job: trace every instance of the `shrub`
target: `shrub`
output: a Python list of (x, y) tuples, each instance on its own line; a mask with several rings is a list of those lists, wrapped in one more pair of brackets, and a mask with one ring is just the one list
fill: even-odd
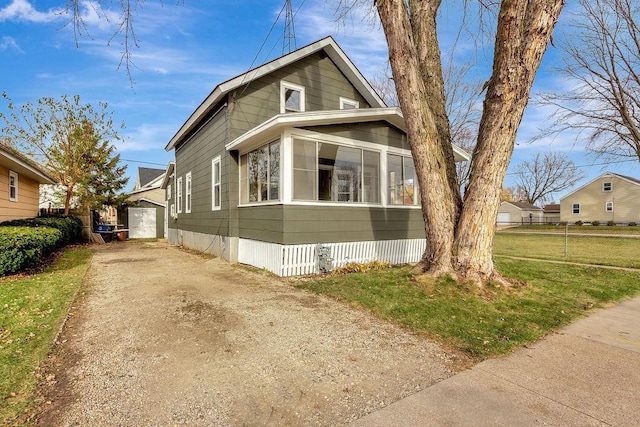
[(58, 247), (63, 235), (61, 231), (50, 227), (30, 227), (0, 226), (0, 276), (14, 273), (23, 269), (37, 265), (43, 257)]
[(594, 221), (593, 221), (590, 223), (594, 226), (598, 226), (600, 225), (600, 221), (596, 220)]
[(59, 247), (72, 243), (74, 243), (80, 240), (83, 226), (82, 222), (79, 218), (73, 217), (49, 216), (51, 217), (41, 217), (16, 220), (0, 223), (0, 226), (36, 227), (49, 227), (57, 229), (62, 233), (62, 237), (58, 244)]
[(579, 220), (575, 222), (575, 225), (578, 226), (582, 226), (583, 224), (584, 223), (580, 220)]
[(633, 226), (633, 227), (637, 225), (636, 222), (629, 222), (628, 226)]
[(614, 226), (616, 225), (614, 221), (610, 220), (607, 222), (607, 226)]
[(79, 240), (82, 232), (82, 223), (80, 219), (71, 217), (41, 217), (32, 219), (16, 220), (0, 223), (0, 276), (14, 273), (26, 268), (35, 266), (41, 261), (42, 257), (47, 255), (56, 249)]

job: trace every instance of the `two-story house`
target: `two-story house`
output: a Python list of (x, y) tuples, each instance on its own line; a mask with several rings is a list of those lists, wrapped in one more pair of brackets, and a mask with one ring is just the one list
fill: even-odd
[(630, 177), (613, 173), (607, 172), (561, 198), (560, 203), (560, 211), (561, 221), (571, 223), (578, 221), (587, 222), (599, 221), (603, 225), (611, 221), (622, 224), (633, 222), (640, 224), (640, 180)]
[[(399, 108), (388, 108), (355, 66), (332, 38), (328, 37), (219, 84), (198, 107), (168, 143), (165, 150), (175, 150), (175, 163), (170, 165), (164, 180), (169, 211), (168, 242), (220, 256), (231, 262), (239, 262), (267, 269), (282, 276), (316, 273), (352, 261), (386, 260), (395, 263), (418, 262), (426, 244), (415, 169), (406, 137), (403, 117)], [(457, 161), (469, 160), (468, 154), (454, 146)]]

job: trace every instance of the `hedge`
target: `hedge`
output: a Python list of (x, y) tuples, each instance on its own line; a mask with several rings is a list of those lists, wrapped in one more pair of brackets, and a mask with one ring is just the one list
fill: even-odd
[(82, 232), (82, 223), (78, 218), (66, 217), (40, 217), (32, 219), (11, 221), (0, 223), (0, 276), (14, 273), (26, 268), (35, 266), (41, 261), (42, 257), (61, 247), (79, 240)]

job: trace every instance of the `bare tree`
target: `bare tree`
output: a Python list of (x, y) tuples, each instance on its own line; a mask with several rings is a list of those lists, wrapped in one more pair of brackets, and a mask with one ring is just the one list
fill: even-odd
[(574, 186), (584, 178), (584, 173), (578, 169), (574, 162), (567, 157), (564, 153), (550, 152), (542, 155), (538, 152), (531, 161), (525, 161), (518, 165), (515, 170), (515, 182), (521, 195), (521, 201), (527, 202), (533, 204), (540, 202), (550, 202), (549, 198), (552, 194), (566, 190)]
[(514, 147), (516, 134), (526, 106), (533, 81), (564, 3), (563, 0), (513, 0), (500, 2), (497, 21), (492, 75), (487, 83), (477, 142), (472, 161), (470, 178), (463, 202), (457, 186), (451, 132), (447, 116), (441, 56), (437, 37), (436, 18), (441, 1), (376, 0), (375, 4), (387, 39), (391, 65), (400, 103), (406, 123), (408, 139), (415, 162), (420, 188), (426, 236), (429, 243), (421, 263), (425, 271), (435, 275), (448, 274), (481, 284), (489, 280), (504, 281), (494, 267), (492, 256), (493, 239), (502, 184)]
[(572, 37), (562, 46), (568, 57), (560, 71), (569, 79), (571, 86), (566, 92), (541, 95), (540, 103), (556, 107), (553, 116), (553, 126), (541, 133), (540, 137), (568, 130), (578, 131), (578, 139), (586, 137), (588, 148), (599, 155), (630, 157), (640, 160), (640, 27), (640, 3), (635, 0), (580, 0), (581, 9), (571, 22)]
[[(446, 100), (446, 110), (450, 125), (452, 142), (469, 153), (473, 152), (477, 135), (477, 127), (480, 119), (481, 111), (480, 97), (482, 92), (482, 82), (469, 80), (469, 73), (472, 69), (470, 62), (457, 67), (452, 58), (454, 53), (451, 53), (443, 72), (444, 87)], [(372, 86), (388, 106), (398, 106), (399, 102), (389, 63), (386, 67), (378, 72), (371, 80)], [(470, 161), (456, 163), (456, 178), (458, 186), (461, 192), (468, 182), (470, 175)]]

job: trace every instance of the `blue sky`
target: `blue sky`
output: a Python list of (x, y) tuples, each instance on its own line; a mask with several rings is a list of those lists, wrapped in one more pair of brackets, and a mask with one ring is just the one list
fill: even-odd
[[(65, 1), (0, 0), (0, 29), (1, 87), (18, 105), (45, 96), (80, 95), (83, 102), (95, 103), (107, 101), (117, 122), (124, 121), (126, 129), (121, 132), (125, 140), (117, 144), (121, 156), (128, 165), (128, 174), (133, 177), (138, 167), (162, 167), (172, 160), (172, 152), (164, 152), (165, 145), (191, 113), (217, 84), (282, 54), (283, 17), (273, 26), (285, 0), (147, 1), (134, 16), (134, 28), (140, 46), (133, 49), (132, 69), (133, 85), (123, 67), (119, 67), (122, 51), (121, 38), (110, 40), (119, 18), (117, 3), (103, 2), (110, 10), (93, 3), (83, 2), (83, 15), (88, 29), (76, 40), (63, 10)], [(301, 47), (328, 35), (333, 36), (364, 75), (370, 79), (384, 67), (387, 56), (385, 39), (379, 27), (359, 11), (346, 21), (336, 22), (334, 7), (337, 1), (317, 0), (293, 0), (294, 11), (299, 9), (294, 21), (297, 47)], [(556, 150), (565, 151), (587, 174), (585, 182), (608, 170), (640, 178), (638, 161), (596, 166), (602, 162), (587, 155), (572, 135), (566, 135), (532, 144), (526, 143), (539, 126), (544, 126), (548, 111), (530, 105), (521, 126), (511, 166), (531, 158), (535, 153)], [(559, 52), (551, 46), (536, 80), (534, 91), (559, 89), (564, 83), (552, 69), (560, 58)], [(450, 46), (460, 14), (459, 1), (442, 5), (441, 42), (444, 52)], [(474, 72), (481, 81), (487, 80), (490, 61), (473, 48), (478, 43), (463, 39), (456, 49), (460, 58), (471, 55), (479, 61)], [(575, 2), (570, 0), (555, 34), (561, 38), (564, 22)], [(504, 185), (512, 185), (508, 174)]]

